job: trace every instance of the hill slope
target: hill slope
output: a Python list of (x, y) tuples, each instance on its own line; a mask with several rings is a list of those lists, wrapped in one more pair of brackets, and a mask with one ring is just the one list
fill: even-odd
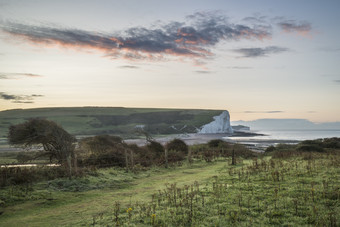
[(136, 108), (110, 107), (74, 107), (70, 108), (67, 107), (63, 108), (47, 108), (25, 109), (19, 109), (0, 111), (0, 137), (6, 137), (10, 125), (21, 123), (31, 118), (43, 118), (54, 121), (61, 125), (64, 129), (74, 135), (116, 134), (125, 137), (131, 137), (134, 133), (136, 127), (142, 127), (148, 132), (152, 134), (162, 134), (187, 133), (196, 132), (196, 129), (212, 121), (214, 116), (221, 114), (222, 110), (177, 109)]

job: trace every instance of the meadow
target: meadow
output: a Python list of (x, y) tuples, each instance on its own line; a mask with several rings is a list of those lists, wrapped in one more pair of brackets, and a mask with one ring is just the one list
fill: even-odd
[[(190, 146), (194, 160), (174, 163), (168, 168), (161, 166), (144, 167), (140, 166), (130, 169), (113, 167), (88, 170), (88, 172), (73, 178), (57, 178), (25, 184), (12, 185), (0, 188), (1, 207), (0, 226), (7, 226), (340, 226), (340, 148), (324, 148), (320, 150), (313, 150), (315, 143), (302, 143), (297, 146), (283, 145), (272, 147), (266, 153), (248, 157), (237, 155), (236, 165), (232, 165), (232, 157), (228, 155), (220, 156), (221, 147), (212, 148), (207, 145)], [(214, 153), (212, 157), (203, 154), (208, 150)]]

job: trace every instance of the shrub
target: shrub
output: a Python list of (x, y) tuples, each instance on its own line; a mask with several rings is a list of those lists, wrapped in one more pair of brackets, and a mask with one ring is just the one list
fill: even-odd
[(173, 139), (175, 140), (170, 141), (166, 146), (169, 151), (170, 151), (170, 150), (183, 152), (184, 154), (188, 153), (188, 147), (186, 143), (182, 140), (178, 139)]
[(272, 146), (267, 147), (265, 151), (266, 152), (272, 152), (276, 150), (275, 146), (274, 146), (270, 145)]
[(174, 163), (182, 161), (185, 159), (185, 154), (182, 152), (181, 151), (169, 150), (168, 153), (168, 163)]
[(303, 151), (312, 152), (314, 151), (319, 152), (323, 152), (324, 150), (322, 146), (323, 146), (323, 143), (321, 139), (316, 139), (318, 140), (306, 140), (299, 143), (297, 147), (297, 151)]
[(159, 153), (163, 153), (164, 155), (164, 149), (163, 145), (158, 142), (154, 141), (150, 141), (147, 146), (147, 149), (151, 151), (152, 152)]
[(79, 144), (82, 149), (84, 149), (90, 153), (104, 153), (111, 149), (111, 148), (116, 146), (119, 144), (123, 144), (122, 138), (118, 137), (119, 136), (101, 135), (97, 135), (99, 136), (90, 137), (82, 139)]
[(323, 139), (322, 147), (323, 146), (325, 148), (331, 148), (335, 149), (340, 148), (340, 138), (332, 137), (334, 138), (327, 138)]
[(147, 147), (140, 147), (135, 144), (128, 145), (128, 147), (133, 151), (134, 155), (134, 161), (136, 165), (140, 165), (144, 167), (148, 167), (152, 165), (153, 163), (154, 158), (154, 154), (149, 150), (148, 151)]
[(108, 151), (90, 155), (82, 161), (85, 166), (94, 166), (103, 167), (116, 166), (123, 167), (126, 165), (125, 160), (125, 155), (123, 150), (115, 149), (113, 148), (109, 150)]
[(324, 152), (324, 150), (320, 145), (314, 144), (301, 144), (297, 147), (297, 151), (301, 151), (314, 152)]
[(213, 160), (214, 156), (214, 152), (211, 150), (207, 150), (203, 152), (203, 159), (207, 162), (211, 162)]
[(215, 140), (211, 140), (208, 142), (208, 146), (212, 148), (216, 148), (220, 146), (222, 144), (226, 142), (220, 139), (213, 139)]

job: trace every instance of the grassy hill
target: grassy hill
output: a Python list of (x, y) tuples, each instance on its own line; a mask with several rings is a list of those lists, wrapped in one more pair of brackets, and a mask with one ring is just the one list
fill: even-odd
[(0, 111), (0, 137), (6, 137), (10, 125), (21, 123), (31, 118), (43, 118), (54, 121), (61, 125), (65, 130), (74, 135), (85, 135), (114, 134), (126, 137), (133, 137), (136, 126), (143, 126), (146, 131), (154, 135), (159, 134), (190, 133), (195, 132), (197, 128), (212, 121), (213, 117), (220, 114), (223, 110), (176, 109), (139, 108), (107, 107), (66, 107), (64, 108), (51, 108), (19, 109)]

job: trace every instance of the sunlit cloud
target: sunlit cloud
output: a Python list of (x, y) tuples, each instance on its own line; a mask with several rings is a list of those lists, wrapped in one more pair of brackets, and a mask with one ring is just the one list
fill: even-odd
[(0, 92), (0, 99), (7, 100), (7, 101), (11, 101), (13, 103), (34, 103), (34, 99), (36, 98), (43, 97), (43, 95), (31, 94), (33, 95), (15, 95), (9, 94), (2, 92)]
[(218, 43), (222, 41), (241, 40), (262, 40), (271, 38), (271, 31), (268, 27), (249, 24), (241, 24), (229, 23), (224, 15), (213, 12), (200, 12), (186, 17), (186, 22), (172, 22), (155, 26), (151, 28), (147, 27), (134, 27), (111, 34), (107, 34), (76, 29), (59, 27), (43, 26), (39, 26), (9, 22), (4, 22), (0, 25), (0, 29), (11, 36), (25, 40), (40, 46), (60, 46), (69, 48), (80, 49), (86, 48), (98, 50), (104, 52), (104, 56), (114, 59), (151, 60), (163, 60), (169, 57), (181, 58), (200, 59), (204, 59), (213, 56), (212, 48)]
[(270, 54), (275, 54), (288, 51), (289, 49), (287, 48), (275, 46), (267, 46), (269, 47), (261, 48), (243, 48), (235, 49), (232, 51), (239, 53), (245, 58), (252, 58), (268, 56)]
[(312, 28), (310, 23), (306, 22), (297, 22), (293, 20), (286, 20), (278, 23), (278, 25), (284, 32), (289, 33), (295, 33), (299, 35), (307, 37), (311, 36), (311, 32)]

